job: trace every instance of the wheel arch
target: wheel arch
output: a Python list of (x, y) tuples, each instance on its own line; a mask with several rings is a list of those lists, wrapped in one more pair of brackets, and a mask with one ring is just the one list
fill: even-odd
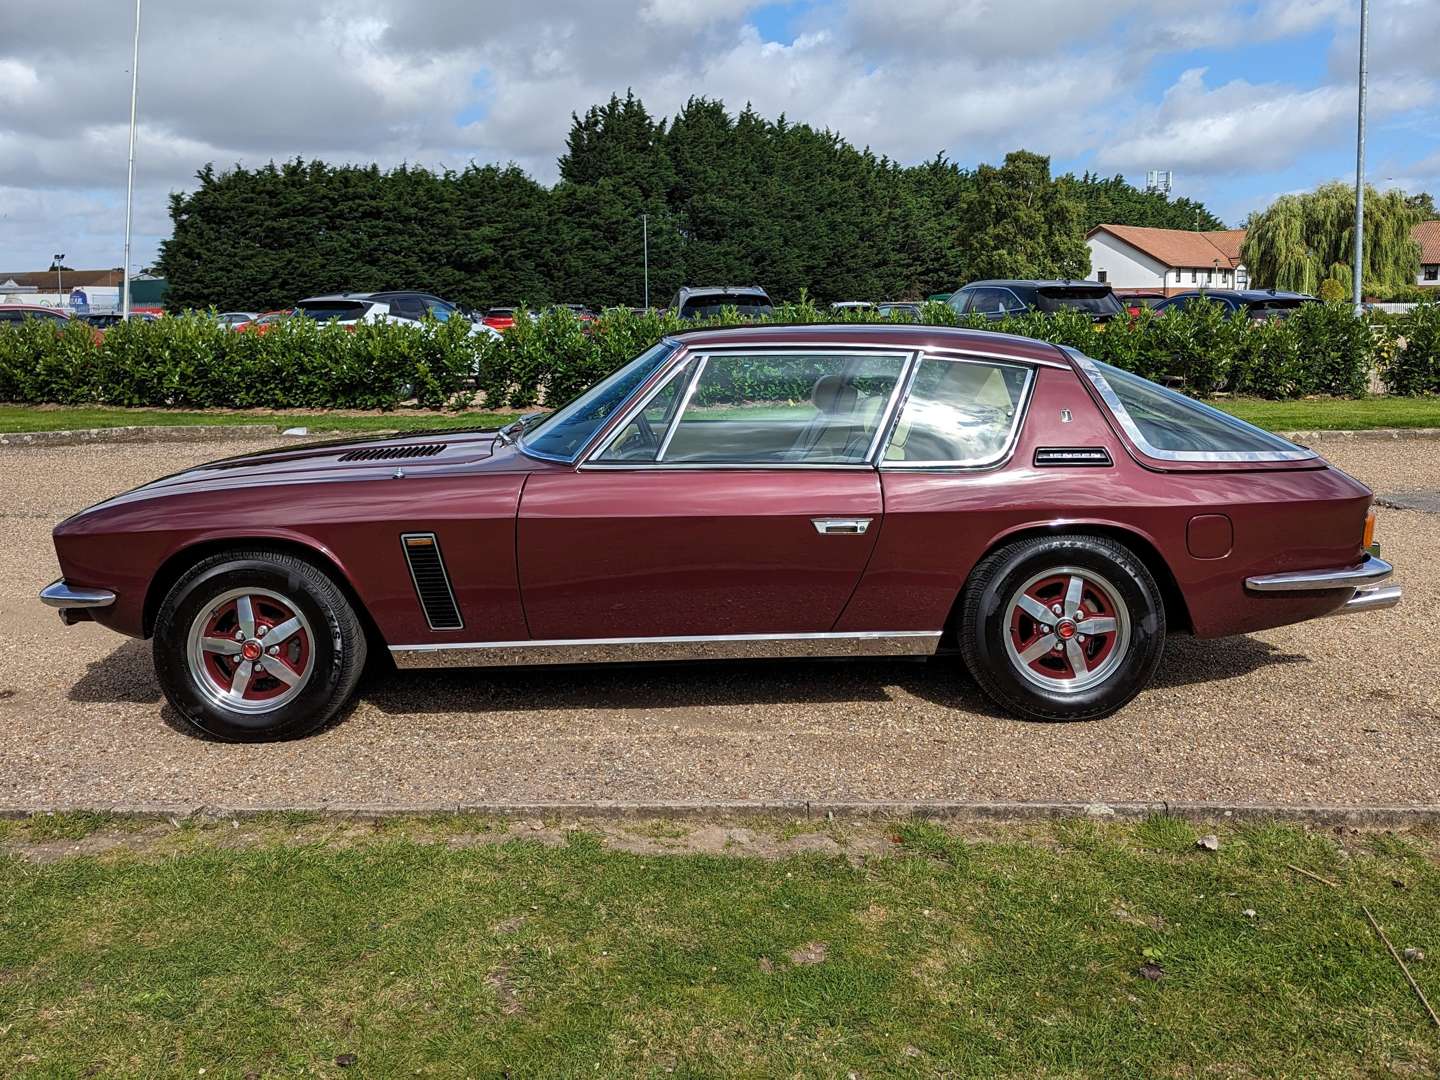
[[(1061, 522), (1032, 523), (1014, 527), (995, 536), (976, 562), (976, 566), (1000, 547), (1021, 540), (1062, 535), (1079, 535), (1101, 537), (1124, 544), (1143, 562), (1155, 580), (1164, 604), (1167, 625), (1173, 630), (1193, 632), (1193, 624), (1184, 594), (1174, 574), (1152, 538), (1131, 527), (1111, 522), (1095, 521), (1065, 521)], [(972, 567), (953, 602), (946, 626), (947, 644), (953, 644), (956, 620), (960, 612), (964, 590), (974, 572)]]
[(291, 536), (258, 535), (228, 536), (195, 540), (171, 553), (152, 576), (144, 601), (142, 629), (146, 639), (153, 636), (155, 620), (161, 605), (175, 583), (196, 563), (213, 555), (256, 548), (272, 550), (302, 559), (328, 574), (345, 595), (365, 631), (369, 643), (376, 648), (371, 655), (385, 655), (385, 642), (359, 593), (342, 565), (332, 552), (315, 543)]

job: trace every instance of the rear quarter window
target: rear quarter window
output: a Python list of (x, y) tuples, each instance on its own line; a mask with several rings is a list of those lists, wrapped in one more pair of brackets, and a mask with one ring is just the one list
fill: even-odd
[(1125, 371), (1068, 350), (1084, 376), (1088, 378), (1142, 454), (1162, 460), (1183, 461), (1280, 461), (1313, 459), (1316, 453), (1189, 397)]

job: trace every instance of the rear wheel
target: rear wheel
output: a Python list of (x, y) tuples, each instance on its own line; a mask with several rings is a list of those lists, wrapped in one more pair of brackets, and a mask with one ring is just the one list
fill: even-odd
[(320, 568), (290, 554), (261, 550), (218, 554), (203, 560), (184, 574), (169, 591), (157, 615), (153, 649), (157, 676), (170, 703), (190, 724), (212, 736), (231, 741), (259, 741), (292, 737), (310, 732), (335, 717), (352, 694), (365, 663), (366, 640), (358, 619), (343, 591)]
[(1018, 541), (995, 551), (976, 566), (962, 598), (959, 633), (962, 654), (974, 678), (992, 699), (1013, 713), (1044, 720), (1081, 720), (1106, 716), (1125, 704), (1149, 682), (1162, 656), (1165, 634), (1165, 613), (1158, 587), (1144, 563), (1126, 546), (1104, 537), (1058, 536)]

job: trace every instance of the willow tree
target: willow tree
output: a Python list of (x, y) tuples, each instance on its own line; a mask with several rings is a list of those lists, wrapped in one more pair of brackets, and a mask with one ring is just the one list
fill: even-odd
[[(1280, 196), (1265, 212), (1251, 216), (1241, 254), (1255, 286), (1317, 293), (1324, 281), (1335, 280), (1349, 296), (1353, 287), (1354, 231), (1355, 201), (1353, 188), (1335, 181), (1310, 193)], [(1384, 289), (1415, 284), (1420, 250), (1410, 234), (1422, 216), (1399, 191), (1391, 190), (1382, 194), (1368, 187), (1365, 201), (1364, 284), (1367, 288)]]

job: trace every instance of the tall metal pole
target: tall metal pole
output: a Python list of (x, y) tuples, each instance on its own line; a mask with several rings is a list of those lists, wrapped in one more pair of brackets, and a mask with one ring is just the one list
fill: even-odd
[(644, 305), (647, 311), (650, 307), (649, 300), (648, 269), (648, 214), (642, 213), (643, 258), (644, 262)]
[(138, 82), (138, 59), (140, 36), (141, 0), (136, 0), (134, 34), (132, 58), (132, 84), (129, 141), (129, 149), (123, 268), (122, 273), (122, 319), (128, 320), (131, 312), (131, 294), (130, 281), (132, 218)]
[(1367, 78), (1368, 14), (1368, 0), (1361, 0), (1359, 52), (1356, 191), (1353, 282), (1353, 300), (1355, 315), (1363, 315), (1363, 275), (1365, 170), (1365, 135)]

